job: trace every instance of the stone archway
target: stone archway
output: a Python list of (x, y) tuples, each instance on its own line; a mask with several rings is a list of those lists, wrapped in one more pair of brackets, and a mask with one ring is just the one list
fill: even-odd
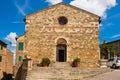
[(67, 58), (67, 44), (66, 46), (67, 42), (64, 38), (61, 38), (57, 40), (56, 53), (56, 61), (61, 62), (66, 62)]

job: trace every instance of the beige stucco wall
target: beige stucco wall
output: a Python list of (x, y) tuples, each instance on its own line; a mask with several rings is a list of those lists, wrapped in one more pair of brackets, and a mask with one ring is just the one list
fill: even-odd
[[(52, 61), (56, 61), (56, 50), (57, 40), (61, 38), (64, 38), (67, 42), (67, 61), (71, 61), (75, 58), (77, 57), (81, 58), (81, 62), (83, 67), (94, 67), (98, 66), (99, 54), (100, 54), (99, 47), (99, 17), (83, 10), (69, 5), (63, 4), (65, 3), (61, 3), (56, 5), (33, 13), (26, 16), (26, 33), (24, 34), (24, 38), (25, 48), (23, 52), (24, 52), (33, 59), (34, 62), (39, 62), (42, 58), (47, 57), (49, 57)], [(65, 25), (60, 25), (58, 21), (59, 16), (63, 16), (67, 18), (68, 19), (68, 23)]]

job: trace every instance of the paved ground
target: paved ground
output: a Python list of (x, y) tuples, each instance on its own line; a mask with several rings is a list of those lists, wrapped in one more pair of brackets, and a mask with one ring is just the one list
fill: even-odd
[(86, 79), (87, 80), (120, 80), (120, 69), (116, 70), (115, 70), (111, 72), (106, 73), (99, 75), (96, 76), (92, 78)]
[(26, 80), (84, 80), (89, 77), (96, 75), (101, 74), (108, 72), (111, 72), (112, 70), (108, 68), (96, 68), (86, 69), (76, 68), (68, 67), (70, 68), (66, 67), (61, 68), (57, 67), (59, 68), (55, 67), (34, 67), (33, 70), (29, 71), (28, 71), (27, 75)]

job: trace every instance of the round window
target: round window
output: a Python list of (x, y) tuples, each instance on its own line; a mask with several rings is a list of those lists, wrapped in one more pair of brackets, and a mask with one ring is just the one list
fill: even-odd
[(66, 17), (62, 16), (58, 18), (59, 23), (60, 25), (64, 25), (67, 24), (68, 21)]

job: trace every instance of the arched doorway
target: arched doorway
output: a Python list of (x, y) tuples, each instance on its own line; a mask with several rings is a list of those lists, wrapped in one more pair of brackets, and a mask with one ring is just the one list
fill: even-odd
[(67, 44), (66, 46), (67, 42), (65, 39), (61, 38), (57, 40), (56, 53), (56, 60), (59, 62), (66, 62), (67, 58)]

